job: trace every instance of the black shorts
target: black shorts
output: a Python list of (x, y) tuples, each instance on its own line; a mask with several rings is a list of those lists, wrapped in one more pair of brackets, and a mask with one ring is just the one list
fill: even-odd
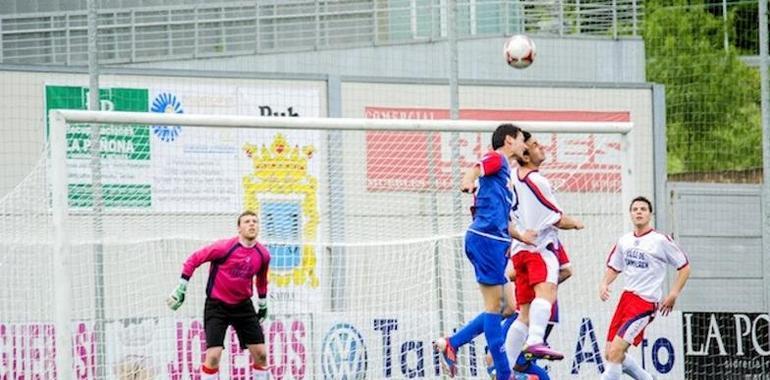
[(258, 344), (262, 344), (265, 342), (264, 335), (255, 310), (252, 301), (248, 299), (238, 304), (230, 305), (216, 299), (207, 298), (205, 303), (204, 316), (204, 327), (206, 335), (206, 340), (207, 348), (224, 346), (224, 339), (228, 326), (232, 326), (235, 330), (242, 349), (245, 349), (247, 345)]

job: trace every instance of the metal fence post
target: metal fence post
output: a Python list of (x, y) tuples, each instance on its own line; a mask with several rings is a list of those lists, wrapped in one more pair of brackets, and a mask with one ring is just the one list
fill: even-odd
[(617, 0), (612, 0), (612, 31), (613, 39), (617, 39), (618, 37), (618, 23), (617, 4)]
[(768, 12), (767, 0), (759, 0), (758, 12), (759, 16), (759, 42), (761, 91), (761, 116), (763, 135), (763, 166), (762, 203), (762, 251), (764, 255), (763, 261), (764, 265), (763, 284), (765, 305), (764, 310), (770, 312), (770, 87), (768, 71)]

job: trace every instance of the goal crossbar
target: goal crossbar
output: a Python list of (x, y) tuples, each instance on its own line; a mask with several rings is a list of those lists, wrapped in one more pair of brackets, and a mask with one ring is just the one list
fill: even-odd
[(176, 125), (221, 128), (230, 128), (234, 127), (249, 128), (338, 130), (424, 131), (480, 132), (489, 132), (502, 123), (512, 123), (530, 132), (592, 133), (627, 134), (632, 130), (632, 123), (615, 121), (593, 122), (568, 121), (564, 122), (550, 121), (534, 121), (440, 120), (408, 119), (323, 118), (319, 117), (275, 117), (155, 113), (67, 110), (51, 110), (51, 120), (61, 120), (66, 123), (138, 124), (157, 125)]

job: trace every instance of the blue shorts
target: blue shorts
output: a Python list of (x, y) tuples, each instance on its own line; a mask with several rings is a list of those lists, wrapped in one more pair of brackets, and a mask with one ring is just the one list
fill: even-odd
[(505, 268), (508, 260), (507, 256), (511, 243), (507, 241), (497, 240), (479, 235), (470, 231), (465, 234), (465, 252), (467, 256), (474, 268), (477, 282), (484, 285), (503, 285), (509, 281), (505, 276)]

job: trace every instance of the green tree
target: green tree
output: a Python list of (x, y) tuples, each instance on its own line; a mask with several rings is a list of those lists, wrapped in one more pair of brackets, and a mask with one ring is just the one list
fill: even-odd
[(647, 0), (643, 33), (646, 49), (646, 72), (648, 81), (664, 84), (666, 89), (667, 135), (669, 173), (742, 169), (761, 166), (761, 131), (759, 111), (759, 73), (740, 61), (734, 47), (724, 50), (723, 34), (724, 28), (731, 30), (734, 14), (729, 14), (727, 26), (721, 18), (708, 12), (702, 1), (665, 0)]

